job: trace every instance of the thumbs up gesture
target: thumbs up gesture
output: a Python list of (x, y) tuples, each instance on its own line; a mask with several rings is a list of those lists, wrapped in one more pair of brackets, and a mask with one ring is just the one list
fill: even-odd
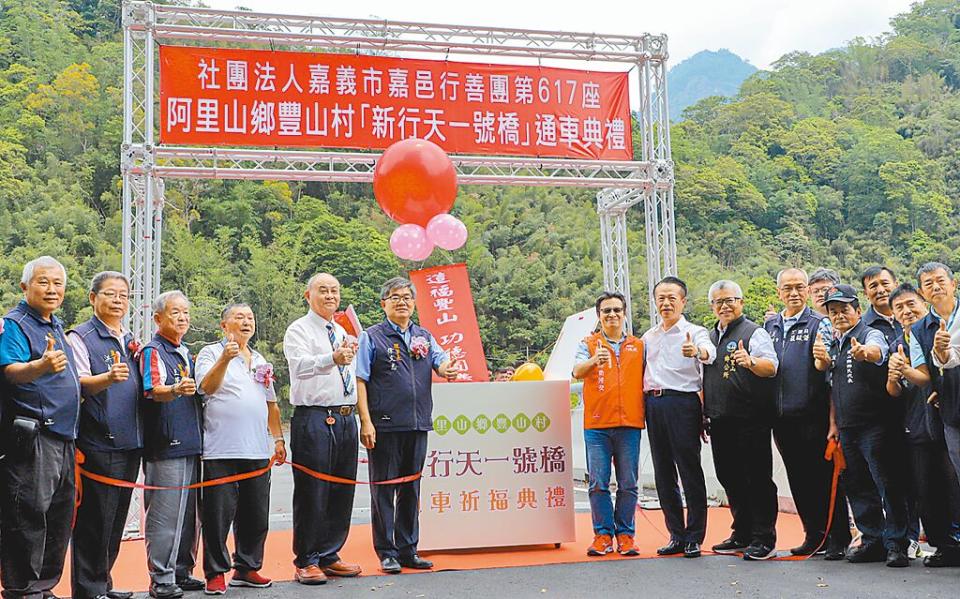
[(440, 375), (447, 379), (447, 381), (452, 381), (456, 380), (458, 372), (455, 366), (461, 361), (461, 357), (452, 357), (449, 361), (442, 365)]
[(681, 352), (684, 357), (693, 358), (698, 356), (700, 352), (699, 348), (695, 345), (689, 332), (687, 332), (685, 341), (681, 347)]
[(937, 354), (942, 363), (946, 361), (948, 351), (951, 339), (951, 334), (947, 331), (946, 322), (942, 319), (940, 319), (939, 327), (935, 335), (933, 345), (933, 349)]
[(822, 362), (829, 362), (830, 360), (829, 354), (826, 346), (820, 333), (817, 333), (816, 339), (813, 345), (813, 357)]
[(230, 334), (224, 347), (224, 350), (222, 354), (223, 359), (227, 360), (231, 360), (240, 354), (240, 345), (236, 342), (234, 334)]
[(904, 369), (909, 365), (902, 345), (898, 345), (897, 352), (891, 354), (889, 358), (888, 367), (888, 381), (895, 382), (902, 378)]
[(867, 346), (860, 344), (856, 338), (851, 338), (851, 348), (850, 353), (854, 360), (862, 362), (867, 360)]
[(596, 354), (595, 355), (598, 365), (603, 366), (609, 363), (610, 359), (610, 353), (608, 349), (598, 340), (597, 346), (598, 345)]
[(112, 354), (113, 358), (113, 362), (108, 373), (108, 380), (113, 383), (126, 381), (129, 377), (129, 369), (126, 363), (121, 360), (121, 356), (119, 352), (113, 351)]
[(732, 359), (737, 366), (750, 368), (752, 362), (750, 354), (746, 351), (742, 339), (738, 343), (737, 350), (734, 351), (732, 355)]
[(64, 351), (55, 349), (56, 341), (52, 335), (48, 335), (46, 348), (41, 358), (42, 363), (46, 372), (51, 373), (58, 373), (67, 368), (67, 357)]

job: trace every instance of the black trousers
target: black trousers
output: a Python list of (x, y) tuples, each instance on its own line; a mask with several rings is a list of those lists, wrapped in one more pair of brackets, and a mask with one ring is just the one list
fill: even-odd
[[(372, 514), (372, 529), (375, 550), (381, 560), (388, 557), (408, 558), (416, 553), (419, 540), (419, 511), (420, 479), (411, 482), (387, 485), (371, 484)], [(424, 431), (378, 432), (374, 449), (368, 451), (368, 469), (371, 482), (388, 480), (421, 472), (426, 458), (428, 433)]]
[[(702, 543), (705, 535), (707, 516), (705, 482), (700, 460), (702, 413), (700, 400), (696, 393), (674, 393), (666, 392), (661, 396), (646, 394), (646, 422), (658, 496), (671, 539), (676, 541)], [(684, 520), (684, 511), (677, 475), (682, 482), (687, 505), (686, 524)]]
[[(296, 566), (302, 568), (311, 565), (327, 566), (340, 560), (339, 554), (349, 534), (356, 486), (349, 484), (337, 484), (319, 480), (294, 469), (293, 516), (293, 546)], [(341, 416), (338, 412), (316, 407), (297, 406), (291, 421), (291, 458), (294, 462), (318, 472), (356, 481), (359, 436), (356, 415)], [(334, 417), (334, 425), (326, 424), (327, 417)]]
[[(823, 539), (827, 522), (832, 482), (833, 464), (824, 458), (829, 422), (826, 413), (821, 417), (786, 417), (774, 419), (773, 436), (784, 463), (792, 495), (807, 539), (819, 542)], [(838, 484), (838, 490), (833, 506), (833, 518), (827, 546), (845, 549), (852, 540), (850, 529), (846, 498), (841, 480)]]
[(957, 542), (952, 535), (954, 515), (954, 505), (951, 499), (956, 497), (957, 478), (944, 443), (940, 442), (907, 444), (908, 468), (912, 477), (912, 487), (917, 497), (918, 512), (929, 543), (935, 547), (945, 547), (956, 546)]
[(732, 537), (748, 544), (756, 543), (774, 547), (776, 543), (776, 522), (778, 511), (777, 489), (772, 477), (772, 459), (771, 426), (768, 421), (758, 418), (719, 418), (711, 420), (710, 429), (711, 445), (717, 477), (726, 492), (732, 515)]
[(52, 435), (41, 432), (31, 437), (24, 437), (10, 444), (9, 452), (2, 463), (2, 523), (0, 529), (3, 541), (0, 553), (0, 577), (3, 587), (2, 596), (7, 599), (20, 598), (41, 599), (52, 594), (52, 590), (61, 578), (69, 541), (75, 491), (75, 450), (73, 441), (66, 441)]
[[(257, 477), (205, 488), (201, 490), (203, 553), (203, 567), (205, 578), (209, 579), (233, 569), (243, 573), (262, 569), (265, 543), (268, 535), (271, 473), (267, 472)], [(266, 467), (269, 459), (203, 459), (203, 480), (210, 480), (252, 471)], [(231, 559), (226, 542), (232, 526), (235, 550)]]
[[(77, 599), (92, 599), (112, 589), (111, 571), (117, 558), (132, 496), (132, 489), (107, 485), (88, 479), (84, 479), (82, 502), (77, 510), (76, 519), (72, 537), (72, 566), (71, 570), (72, 598)], [(136, 482), (142, 458), (142, 450), (117, 451), (113, 452), (86, 450), (84, 468), (93, 473), (131, 482)]]

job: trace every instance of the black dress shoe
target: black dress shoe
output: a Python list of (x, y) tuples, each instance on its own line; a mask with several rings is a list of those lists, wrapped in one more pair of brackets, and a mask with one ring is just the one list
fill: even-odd
[(701, 556), (701, 548), (699, 543), (693, 542), (689, 542), (685, 544), (683, 554), (685, 558), (697, 558)]
[(848, 562), (853, 563), (860, 563), (883, 562), (886, 558), (886, 552), (880, 543), (875, 543), (870, 545), (862, 545), (850, 551), (847, 557)]
[(133, 592), (127, 591), (111, 590), (106, 593), (107, 599), (132, 599), (133, 595)]
[(184, 591), (200, 591), (205, 589), (205, 582), (191, 576), (187, 576), (187, 577), (176, 580), (176, 585), (180, 587)]
[(949, 567), (953, 567), (960, 566), (960, 550), (956, 547), (948, 547), (950, 548), (939, 547), (934, 554), (923, 558), (923, 565), (930, 568)]
[(889, 550), (887, 554), (886, 565), (888, 567), (907, 567), (910, 565), (906, 551), (899, 549)]
[(840, 547), (828, 547), (825, 552), (824, 557), (824, 561), (839, 561), (843, 560), (846, 556), (846, 548)]
[(807, 537), (802, 545), (790, 549), (790, 553), (793, 555), (801, 556), (814, 554), (817, 551), (821, 544), (821, 538), (816, 539), (809, 537)]
[(671, 540), (667, 545), (657, 549), (657, 554), (662, 556), (667, 555), (677, 555), (685, 553), (685, 543), (677, 540)]
[(178, 585), (169, 583), (165, 584), (160, 584), (152, 583), (149, 589), (149, 595), (156, 599), (176, 599), (183, 596), (183, 590)]
[(397, 559), (393, 557), (387, 557), (383, 559), (382, 558), (380, 566), (381, 571), (387, 574), (399, 574), (401, 571), (401, 566)]
[(434, 565), (431, 561), (423, 559), (415, 553), (411, 556), (406, 558), (402, 557), (400, 558), (399, 562), (402, 567), (421, 570), (432, 569)]

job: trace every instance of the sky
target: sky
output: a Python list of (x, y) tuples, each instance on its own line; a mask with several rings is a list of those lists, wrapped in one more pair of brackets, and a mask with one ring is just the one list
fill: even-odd
[(914, 0), (666, 0), (658, 3), (645, 0), (591, 0), (582, 3), (532, 0), (485, 0), (481, 3), (458, 0), (355, 0), (351, 2), (308, 2), (304, 0), (204, 0), (211, 8), (230, 9), (240, 6), (259, 12), (351, 18), (372, 18), (419, 22), (634, 35), (646, 32), (668, 34), (671, 66), (701, 50), (727, 48), (763, 70), (784, 54), (798, 49), (814, 53), (841, 46), (855, 37), (871, 38), (889, 31), (889, 18), (908, 9)]

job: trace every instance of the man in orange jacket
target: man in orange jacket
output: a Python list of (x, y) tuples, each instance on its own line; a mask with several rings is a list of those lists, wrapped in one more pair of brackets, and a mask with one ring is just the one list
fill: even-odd
[[(598, 556), (612, 553), (614, 534), (620, 555), (638, 555), (634, 540), (638, 484), (639, 448), (644, 421), (643, 378), (643, 345), (641, 340), (624, 332), (626, 304), (623, 294), (605, 291), (596, 301), (596, 310), (601, 322), (601, 330), (585, 338), (579, 345), (573, 370), (574, 378), (583, 380), (584, 414), (584, 431), (589, 477), (589, 493), (595, 538), (587, 551), (587, 555)], [(616, 507), (612, 503), (609, 488), (612, 462), (615, 467), (617, 479)]]

